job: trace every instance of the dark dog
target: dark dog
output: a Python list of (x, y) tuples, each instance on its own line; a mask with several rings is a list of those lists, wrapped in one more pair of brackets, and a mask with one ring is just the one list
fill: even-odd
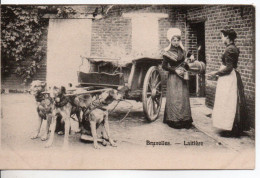
[[(97, 131), (100, 127), (103, 139), (108, 140), (111, 145), (115, 147), (116, 145), (110, 135), (109, 123), (108, 118), (108, 111), (107, 107), (115, 100), (121, 100), (122, 98), (122, 94), (118, 93), (117, 90), (108, 90), (103, 92), (99, 95), (92, 98), (92, 102), (88, 109), (84, 111), (83, 118), (83, 123), (85, 131), (85, 134), (89, 135), (93, 137), (93, 142), (95, 150), (96, 149), (101, 148), (98, 146), (98, 136)], [(99, 138), (99, 141), (102, 141), (102, 139), (100, 140)]]
[(37, 106), (37, 112), (39, 117), (38, 121), (38, 125), (36, 131), (32, 137), (30, 138), (34, 139), (38, 138), (40, 133), (41, 128), (43, 121), (47, 121), (45, 131), (43, 135), (41, 136), (41, 140), (45, 141), (47, 138), (50, 124), (52, 115), (52, 112), (53, 102), (50, 96), (46, 93), (45, 92), (46, 87), (46, 83), (42, 81), (36, 80), (38, 81), (33, 81), (31, 84), (30, 93), (35, 96), (35, 98)]

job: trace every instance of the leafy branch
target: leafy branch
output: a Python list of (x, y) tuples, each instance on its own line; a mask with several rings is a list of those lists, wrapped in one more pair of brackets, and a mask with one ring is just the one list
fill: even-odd
[[(28, 83), (39, 68), (39, 62), (44, 58), (46, 54), (46, 50), (41, 45), (41, 40), (43, 33), (44, 28), (47, 24), (46, 20), (41, 18), (43, 14), (39, 13), (39, 9), (46, 9), (48, 6), (2, 6), (1, 9), (1, 47), (2, 65), (1, 72), (7, 74), (5, 73), (11, 72), (11, 66), (17, 66), (15, 73), (19, 75), (23, 79), (24, 83)], [(28, 64), (24, 65), (23, 61), (32, 61)]]

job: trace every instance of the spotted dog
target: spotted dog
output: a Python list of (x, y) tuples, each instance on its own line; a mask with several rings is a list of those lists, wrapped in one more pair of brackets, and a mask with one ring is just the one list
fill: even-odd
[(34, 139), (38, 138), (40, 133), (41, 127), (44, 120), (48, 121), (44, 130), (44, 134), (41, 136), (41, 140), (43, 141), (47, 140), (48, 132), (49, 132), (49, 128), (52, 116), (52, 113), (53, 101), (49, 94), (45, 92), (46, 88), (46, 82), (45, 82), (37, 80), (31, 83), (30, 92), (35, 98), (37, 107), (38, 119), (38, 123), (36, 131), (32, 137), (30, 138)]
[(122, 94), (118, 92), (119, 91), (112, 89), (114, 90), (108, 90), (103, 92), (99, 95), (95, 97), (92, 98), (92, 102), (88, 109), (84, 111), (82, 123), (84, 127), (85, 131), (84, 134), (94, 137), (93, 138), (94, 149), (99, 149), (98, 140), (101, 141), (98, 137), (97, 131), (100, 127), (103, 139), (108, 140), (111, 145), (115, 147), (116, 145), (113, 139), (111, 138), (110, 133), (108, 117), (108, 111), (107, 107), (115, 100), (121, 100), (122, 98)]

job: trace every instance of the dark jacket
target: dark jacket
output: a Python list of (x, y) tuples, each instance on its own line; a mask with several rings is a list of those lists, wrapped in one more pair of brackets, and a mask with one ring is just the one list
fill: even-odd
[(224, 66), (225, 64), (225, 68), (222, 69), (218, 71), (216, 75), (217, 75), (221, 76), (230, 74), (232, 71), (232, 70), (237, 68), (237, 66), (239, 54), (240, 53), (238, 48), (236, 47), (234, 43), (230, 43), (226, 48), (224, 54), (222, 56), (222, 62)]
[(165, 56), (163, 56), (162, 68), (167, 71), (172, 72), (170, 73), (175, 73), (175, 68), (183, 62), (184, 62), (186, 54), (184, 50), (183, 51), (181, 47), (174, 47), (172, 45), (170, 51), (175, 52), (178, 56), (176, 60), (177, 61), (174, 61)]

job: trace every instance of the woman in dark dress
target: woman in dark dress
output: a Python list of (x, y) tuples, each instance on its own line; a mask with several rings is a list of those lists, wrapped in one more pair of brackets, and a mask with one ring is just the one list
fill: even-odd
[(239, 136), (244, 130), (248, 130), (249, 126), (247, 120), (246, 108), (244, 92), (243, 86), (240, 74), (236, 69), (238, 64), (239, 50), (236, 46), (234, 42), (237, 36), (236, 32), (232, 29), (228, 30), (221, 30), (222, 36), (222, 41), (226, 46), (225, 52), (222, 56), (222, 64), (220, 68), (217, 72), (213, 72), (207, 75), (212, 77), (219, 76), (217, 86), (214, 107), (212, 115), (213, 122), (213, 126), (225, 132), (226, 131), (233, 136)]
[(193, 121), (191, 115), (191, 110), (189, 96), (188, 82), (182, 77), (176, 73), (176, 70), (179, 65), (184, 63), (186, 56), (186, 54), (183, 48), (181, 41), (181, 30), (174, 28), (168, 30), (167, 37), (170, 42), (169, 47), (164, 50), (164, 54), (169, 52), (172, 56), (167, 58), (167, 55), (163, 55), (163, 59), (162, 68), (168, 72), (167, 88), (166, 97), (166, 104), (163, 122), (168, 124), (170, 127), (179, 128), (190, 128)]

